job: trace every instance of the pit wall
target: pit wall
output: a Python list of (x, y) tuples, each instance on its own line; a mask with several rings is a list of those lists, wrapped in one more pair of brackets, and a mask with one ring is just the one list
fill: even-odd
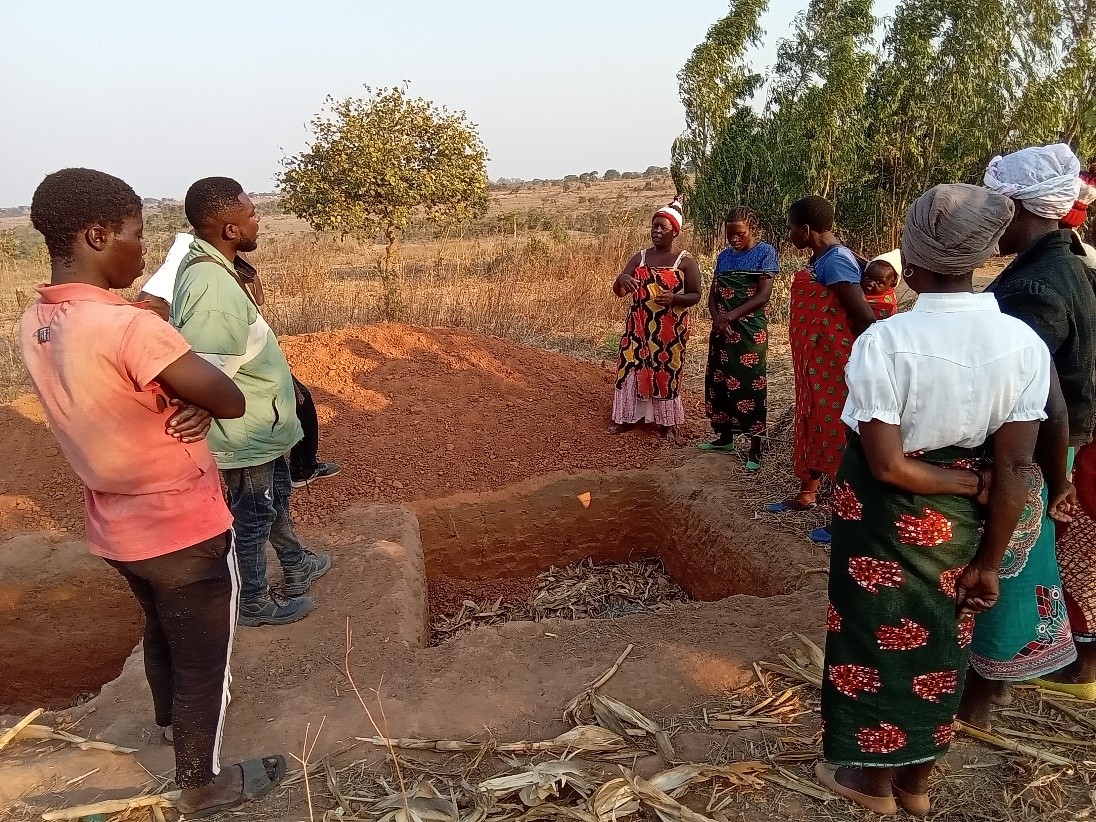
[(738, 594), (764, 597), (793, 592), (806, 582), (792, 560), (800, 554), (806, 563), (809, 549), (772, 549), (780, 537), (729, 506), (713, 505), (709, 498), (696, 505), (687, 488), (662, 472), (635, 471), (543, 478), (487, 494), (464, 494), (416, 505), (428, 577), (444, 576), (471, 581), (532, 577), (553, 566), (575, 563), (589, 556), (599, 562), (621, 562), (658, 555), (681, 586), (695, 599), (711, 601)]

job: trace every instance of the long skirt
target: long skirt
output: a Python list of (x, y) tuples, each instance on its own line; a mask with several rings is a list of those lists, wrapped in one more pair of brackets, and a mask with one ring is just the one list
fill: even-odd
[(1092, 554), (1096, 548), (1096, 520), (1083, 513), (1075, 517), (1058, 544), (1058, 556), (1066, 598), (1068, 616), (1076, 643), (1096, 643), (1096, 563)]
[[(836, 766), (896, 767), (934, 760), (946, 754), (953, 737), (953, 723), (964, 684), (973, 620), (957, 621), (955, 582), (978, 548), (981, 523), (976, 505), (971, 498), (946, 495), (914, 495), (878, 482), (873, 477), (858, 436), (850, 433), (834, 491), (825, 670), (822, 692), (823, 742), (825, 759)], [(966, 465), (976, 455), (968, 449), (944, 448), (919, 458), (941, 466)]]
[(654, 423), (661, 426), (672, 427), (682, 424), (685, 416), (683, 402), (680, 395), (670, 399), (658, 399), (639, 396), (635, 374), (629, 374), (624, 380), (623, 384), (614, 390), (611, 417), (615, 424), (632, 424), (644, 422)]
[(711, 333), (705, 380), (705, 409), (714, 431), (719, 434), (744, 433), (754, 435), (765, 434), (767, 417), (767, 372), (768, 334), (767, 323), (762, 312), (760, 318), (749, 323), (735, 323), (729, 334)]
[(793, 432), (793, 473), (803, 482), (825, 475), (832, 478), (838, 470), (846, 441), (846, 428), (841, 421), (841, 413), (848, 394), (844, 378), (844, 370), (850, 355), (853, 338), (848, 318), (835, 293), (814, 281), (808, 268), (794, 274), (788, 330), (795, 385), (795, 412)]
[(1055, 525), (1046, 514), (1048, 493), (1040, 471), (1034, 467), (1028, 473), (1028, 502), (1002, 562), (999, 600), (992, 609), (978, 616), (971, 651), (971, 665), (980, 676), (993, 681), (1020, 682), (1054, 673), (1077, 658), (1055, 548)]
[(1083, 512), (1077, 515), (1058, 541), (1057, 554), (1069, 618), (1076, 643), (1096, 643), (1096, 562), (1093, 555), (1096, 550), (1096, 442), (1085, 446), (1077, 452), (1074, 468), (1074, 481)]

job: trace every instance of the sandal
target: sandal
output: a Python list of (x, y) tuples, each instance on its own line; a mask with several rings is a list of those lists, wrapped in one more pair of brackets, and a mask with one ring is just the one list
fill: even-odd
[(279, 755), (248, 760), (233, 766), (240, 768), (242, 775), (242, 784), (239, 796), (227, 802), (188, 809), (187, 805), (180, 799), (178, 810), (187, 818), (205, 818), (225, 811), (266, 795), (284, 778), (287, 767), (285, 758)]
[(752, 459), (748, 459), (745, 464), (744, 468), (746, 473), (756, 473), (760, 470), (761, 466), (759, 461)]
[(860, 793), (837, 782), (836, 777), (837, 767), (820, 760), (816, 763), (815, 772), (817, 781), (829, 790), (879, 815), (892, 815), (897, 813), (898, 807), (894, 796), (878, 797)]
[(1036, 678), (1027, 683), (1041, 689), (1057, 692), (1069, 695), (1082, 700), (1096, 702), (1096, 682), (1090, 683), (1065, 683)]
[(780, 502), (766, 504), (763, 509), (765, 513), (776, 514), (791, 512), (803, 512), (812, 510), (817, 507), (817, 503), (813, 502), (807, 503), (802, 501), (797, 497), (792, 497)]
[(617, 435), (625, 433), (631, 430), (635, 427), (635, 423), (613, 423), (606, 429), (605, 433), (609, 435)]
[(713, 451), (732, 452), (737, 449), (733, 442), (727, 444), (721, 445), (716, 442), (704, 442), (697, 445), (699, 450), (709, 452)]
[(832, 541), (832, 534), (828, 528), (820, 527), (814, 529), (809, 532), (808, 537), (813, 543), (824, 545), (830, 545)]

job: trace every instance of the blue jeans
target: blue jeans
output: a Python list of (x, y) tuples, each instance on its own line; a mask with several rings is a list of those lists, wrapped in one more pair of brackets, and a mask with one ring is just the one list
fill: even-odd
[(289, 505), (292, 488), (289, 466), (284, 457), (256, 466), (221, 471), (228, 490), (229, 507), (233, 515), (237, 555), (241, 577), (241, 600), (246, 601), (265, 595), (268, 590), (265, 547), (268, 540), (273, 547), (283, 569), (299, 566), (306, 561), (304, 551), (295, 533), (290, 515)]

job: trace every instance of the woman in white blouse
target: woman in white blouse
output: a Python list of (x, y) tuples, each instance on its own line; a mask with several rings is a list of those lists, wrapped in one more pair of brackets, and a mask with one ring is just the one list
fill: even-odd
[[(950, 184), (932, 189), (915, 202), (907, 215), (902, 247), (907, 284), (920, 295), (914, 310), (874, 324), (855, 343), (846, 373), (849, 395), (842, 418), (852, 432), (835, 485), (825, 672), (822, 703), (824, 756), (815, 773), (832, 790), (880, 814), (896, 813), (898, 803), (915, 816), (929, 812), (928, 780), (935, 761), (948, 751), (965, 676), (974, 615), (992, 607), (998, 595), (998, 570), (1027, 500), (1027, 480), (1050, 386), (1050, 356), (1046, 347), (1027, 325), (1000, 313), (993, 295), (973, 294), (972, 272), (990, 257), (1014, 210), (1011, 200), (978, 187)], [(992, 459), (992, 476), (981, 467)]]

